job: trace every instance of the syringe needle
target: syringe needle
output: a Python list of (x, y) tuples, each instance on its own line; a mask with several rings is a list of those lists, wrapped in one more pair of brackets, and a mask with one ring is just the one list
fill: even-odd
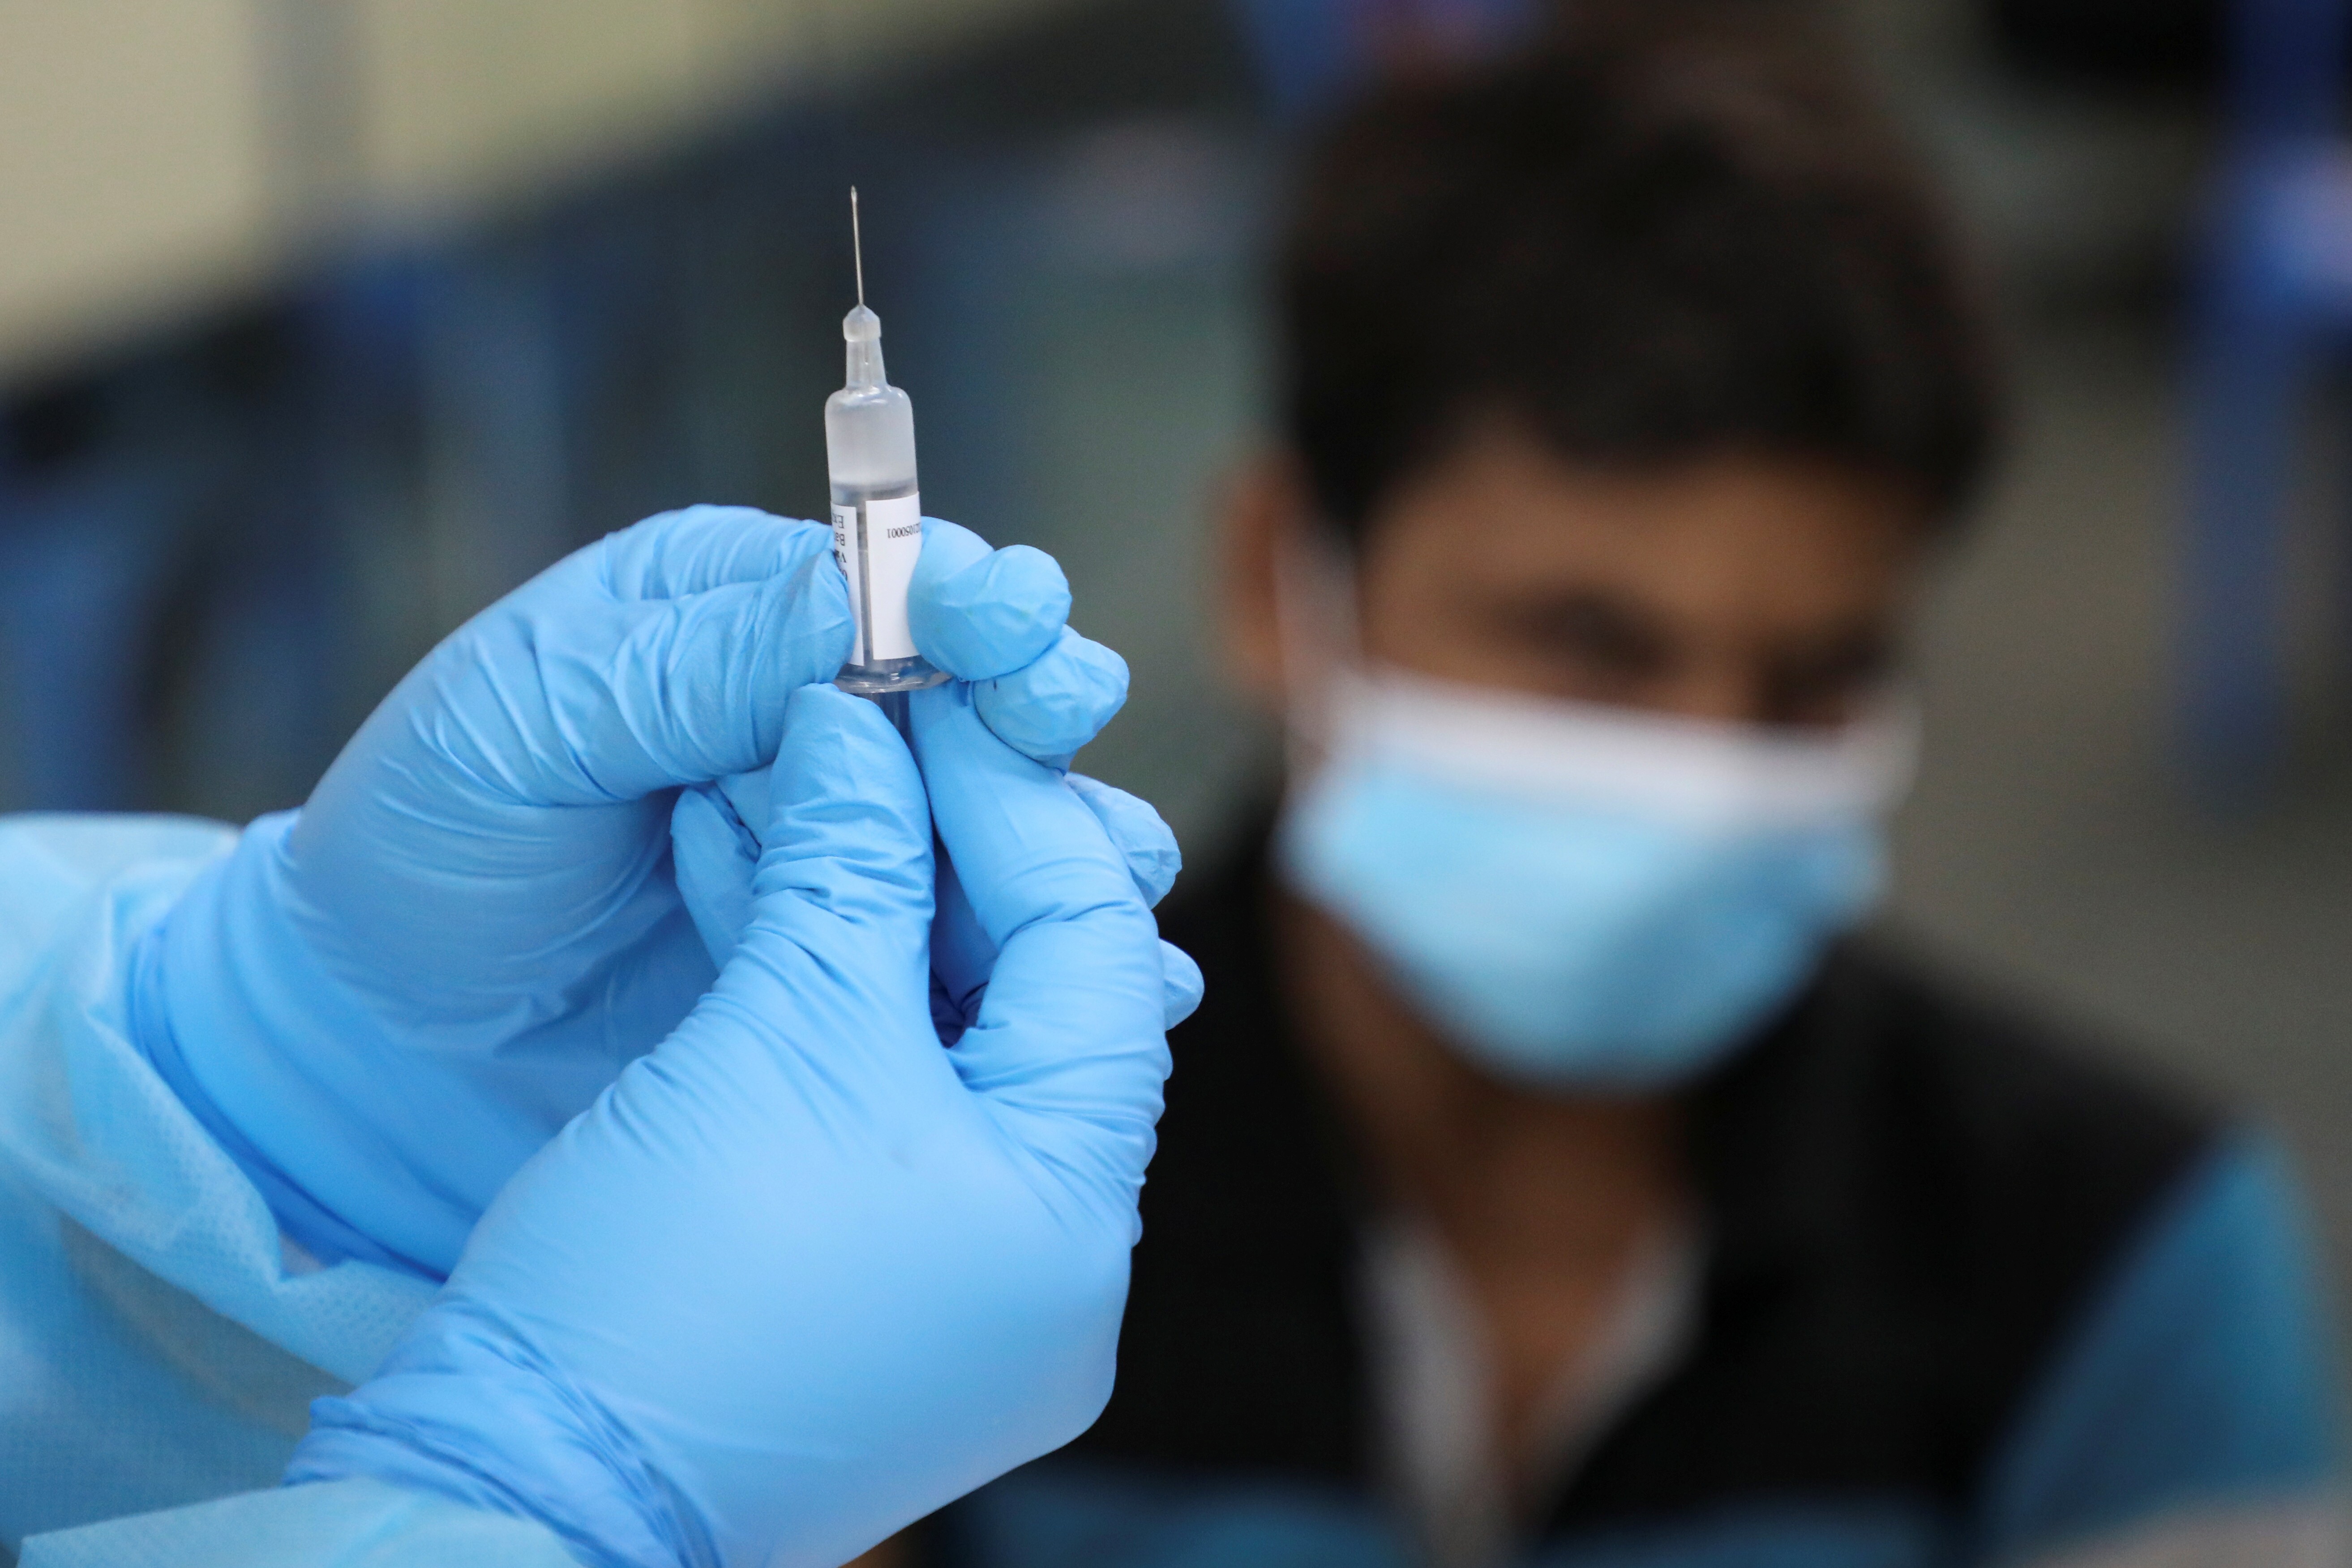
[(858, 200), (856, 189), (854, 184), (850, 187), (853, 224), (853, 247), (857, 303), (861, 308), (864, 304), (862, 264), (862, 236), (860, 232)]

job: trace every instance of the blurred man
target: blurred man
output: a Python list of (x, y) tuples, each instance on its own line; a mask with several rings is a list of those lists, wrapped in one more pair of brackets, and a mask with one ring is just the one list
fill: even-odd
[(1286, 439), (1234, 493), (1227, 584), (1235, 663), (1295, 738), (1280, 812), (1163, 920), (1207, 974), (1207, 1005), (1181, 1031), (1111, 1406), (1086, 1438), (951, 1510), (929, 1544), (980, 1565), (1554, 1564), (2306, 1563), (2342, 1561), (2336, 1389), (2294, 1193), (2263, 1141), (1852, 933), (1880, 890), (1884, 834), (1913, 745), (1895, 664), (1920, 575), (1985, 462), (1991, 411), (1979, 329), (1913, 168), (1820, 50), (1762, 35), (1593, 29), (1484, 73), (1394, 87), (1346, 115), (1310, 157), (1280, 268)]

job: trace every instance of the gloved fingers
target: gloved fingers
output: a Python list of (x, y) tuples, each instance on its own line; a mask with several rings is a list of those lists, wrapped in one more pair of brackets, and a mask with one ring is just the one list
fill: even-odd
[(832, 551), (832, 530), (817, 522), (780, 517), (749, 507), (699, 505), (652, 517), (607, 537), (581, 554), (590, 557), (606, 592), (623, 602), (677, 598), (735, 584), (753, 583), (795, 571)]
[(1121, 656), (1065, 626), (1043, 656), (1011, 673), (974, 684), (975, 705), (985, 725), (1015, 750), (1051, 767), (1066, 768), (1076, 752), (1092, 741), (1123, 706), (1129, 689), (1129, 668)]
[(932, 831), (924, 785), (910, 754), (877, 706), (826, 685), (808, 684), (792, 693), (786, 717), (793, 740), (774, 768), (772, 812), (753, 882), (751, 917), (716, 993), (751, 1003), (755, 1015), (774, 1023), (787, 1017), (802, 1021), (808, 1037), (792, 1042), (803, 1050), (843, 1053), (930, 1035), (923, 1026), (933, 894)]
[[(1147, 802), (1083, 775), (1068, 774), (1064, 781), (1103, 826), (1126, 862), (1136, 889), (1150, 906), (1164, 896), (1181, 865), (1174, 835)], [(934, 931), (933, 967), (948, 995), (961, 1005), (960, 1026), (971, 1019), (971, 1001), (987, 982), (997, 960), (997, 949), (980, 926), (955, 873), (951, 857), (942, 857), (939, 868), (938, 913)]]
[(982, 928), (949, 856), (938, 853), (936, 859), (936, 912), (932, 932), (931, 963), (934, 982), (935, 1022), (940, 1021), (942, 1008), (952, 1019), (952, 1027), (940, 1026), (941, 1040), (951, 1045), (971, 1024), (997, 958), (997, 947)]
[(918, 694), (912, 706), (915, 749), (932, 798), (932, 817), (980, 929), (999, 951), (974, 1023), (950, 1055), (967, 1087), (990, 1098), (1001, 1111), (1046, 1120), (1030, 1124), (1033, 1137), (1052, 1137), (1062, 1167), (1087, 1173), (1107, 1199), (1126, 1203), (1149, 1157), (1167, 1065), (1164, 1029), (1166, 980), (1157, 933), (1125, 858), (1089, 807), (1051, 769), (1013, 751), (981, 723), (966, 687), (947, 687)]
[[(770, 821), (773, 769), (760, 769), (682, 791), (672, 816), (672, 845), (676, 879), (682, 900), (715, 965), (721, 969), (736, 949), (751, 913), (753, 879), (761, 853), (761, 832), (749, 826)], [(933, 1015), (942, 1042), (952, 1044), (967, 1026), (996, 960), (997, 950), (978, 923), (949, 859), (938, 858), (931, 949)]]
[(1154, 807), (1140, 798), (1085, 775), (1070, 772), (1065, 781), (1095, 815), (1122, 853), (1147, 906), (1155, 906), (1167, 895), (1181, 868), (1181, 855), (1176, 837)]
[(1163, 1026), (1171, 1030), (1189, 1017), (1199, 1006), (1204, 995), (1205, 980), (1197, 963), (1186, 952), (1163, 940), (1160, 944), (1163, 976)]
[(715, 785), (745, 829), (750, 859), (755, 863), (762, 847), (764, 829), (772, 816), (772, 765), (765, 765), (719, 779)]
[(919, 650), (938, 667), (964, 680), (989, 680), (1031, 664), (1053, 646), (1067, 617), (1072, 599), (1066, 577), (1051, 555), (1023, 544), (994, 551), (970, 531), (942, 520), (926, 518), (923, 549), (910, 584), (908, 605), (909, 626)]
[(1076, 634), (1065, 625), (1071, 600), (1066, 580), (1053, 557), (1024, 545), (992, 551), (971, 531), (940, 520), (926, 519), (925, 548), (909, 593), (909, 620), (919, 648), (936, 664), (961, 679), (982, 684), (982, 716), (1006, 742), (1034, 759), (1060, 767), (1099, 732), (1124, 702), (1129, 684), (1128, 666), (1116, 653)]
[(793, 573), (678, 598), (614, 607), (607, 616), (541, 614), (528, 628), (538, 690), (502, 694), (522, 703), (543, 692), (547, 729), (525, 740), (551, 795), (525, 795), (531, 804), (593, 804), (642, 797), (660, 788), (710, 781), (753, 768), (772, 759), (784, 734), (787, 700), (798, 689), (835, 675), (851, 646), (851, 615), (843, 578), (828, 556), (809, 557)]
[[(751, 915), (752, 877), (761, 854), (760, 837), (750, 825), (769, 820), (772, 770), (761, 769), (684, 790), (673, 812), (672, 838), (676, 878), (683, 901), (715, 965), (723, 968)], [(971, 1020), (975, 1001), (994, 966), (998, 952), (978, 923), (950, 859), (938, 864), (932, 950), (936, 1001), (951, 1011), (954, 1027), (941, 1026), (942, 1037), (951, 1041)], [(1065, 781), (1100, 822), (1125, 859), (1135, 886), (1149, 905), (1163, 898), (1181, 865), (1176, 837), (1148, 802), (1088, 777), (1072, 773)], [(1191, 992), (1177, 984), (1171, 969), (1171, 1005), (1188, 1014), (1198, 1000), (1197, 972), (1180, 953), (1179, 970), (1191, 970)]]
[(725, 967), (751, 916), (753, 878), (760, 854), (759, 844), (729, 795), (717, 784), (690, 786), (681, 791), (672, 811), (671, 839), (674, 873), (681, 899), (711, 960), (714, 973)]
[(933, 819), (979, 925), (1001, 952), (1009, 939), (1033, 925), (1090, 920), (1098, 910), (1122, 930), (1130, 919), (1148, 919), (1125, 859), (1092, 811), (1054, 771), (1013, 751), (981, 723), (968, 687), (948, 686), (916, 694), (912, 705), (913, 749), (932, 797)]
[(954, 994), (935, 967), (931, 976), (929, 1000), (934, 1031), (941, 1045), (951, 1047), (959, 1041), (968, 1026), (973, 1009), (971, 1003)]

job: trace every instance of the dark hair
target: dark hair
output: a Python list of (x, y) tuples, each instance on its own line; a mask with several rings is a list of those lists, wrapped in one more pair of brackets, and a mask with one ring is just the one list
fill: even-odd
[(1906, 488), (1938, 518), (1957, 510), (1986, 463), (1994, 417), (1987, 335), (1926, 181), (1833, 51), (1774, 12), (1774, 20), (1679, 17), (1682, 26), (1623, 21), (1560, 32), (1513, 59), (1381, 88), (1334, 122), (1309, 153), (1279, 268), (1288, 431), (1322, 510), (1353, 533), (1397, 483), (1443, 457), (1474, 420), (1512, 418), (1566, 458), (1652, 468), (1738, 450), (1823, 458), (1871, 471)]

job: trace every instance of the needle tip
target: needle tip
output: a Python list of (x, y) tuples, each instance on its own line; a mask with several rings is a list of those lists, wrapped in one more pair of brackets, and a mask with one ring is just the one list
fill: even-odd
[(862, 234), (860, 229), (857, 188), (853, 184), (850, 188), (853, 226), (853, 248), (857, 302), (860, 307), (864, 306), (862, 263)]

